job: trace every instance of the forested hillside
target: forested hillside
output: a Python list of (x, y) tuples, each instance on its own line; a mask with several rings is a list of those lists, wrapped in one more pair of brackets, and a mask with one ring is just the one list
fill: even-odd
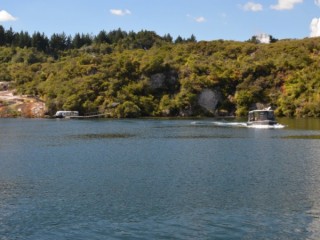
[[(275, 109), (278, 116), (297, 116), (320, 117), (320, 38), (296, 40), (282, 40), (267, 44), (260, 44), (255, 41), (240, 42), (219, 40), (207, 42), (197, 42), (193, 35), (188, 40), (179, 37), (174, 41), (169, 34), (162, 37), (151, 31), (125, 32), (119, 29), (111, 32), (102, 31), (96, 36), (85, 34), (77, 34), (72, 37), (61, 34), (53, 34), (50, 38), (40, 33), (29, 34), (25, 32), (16, 33), (11, 29), (7, 30), (0, 26), (0, 82), (10, 82), (10, 87), (16, 89), (17, 93), (35, 96), (45, 101), (49, 114), (53, 114), (56, 110), (78, 110), (82, 114), (97, 112), (113, 117), (168, 116), (190, 116), (245, 115), (249, 109), (258, 105), (271, 106)], [(205, 101), (202, 98), (203, 93), (210, 93)]]

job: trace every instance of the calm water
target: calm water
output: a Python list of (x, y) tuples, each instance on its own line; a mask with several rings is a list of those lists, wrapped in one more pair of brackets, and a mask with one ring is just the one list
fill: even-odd
[(235, 127), (214, 127), (209, 120), (197, 121), (195, 125), (192, 120), (103, 120), (97, 121), (0, 119), (0, 240), (21, 239), (26, 240), (117, 239), (320, 239), (320, 120), (296, 120), (282, 119), (281, 123), (288, 125), (285, 129), (251, 129)]

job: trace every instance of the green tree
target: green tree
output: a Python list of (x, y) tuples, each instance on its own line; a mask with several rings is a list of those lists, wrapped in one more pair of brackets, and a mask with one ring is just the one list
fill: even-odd
[(0, 26), (0, 46), (4, 46), (6, 42), (5, 39), (5, 30), (3, 26), (1, 24)]
[(50, 48), (52, 52), (62, 51), (68, 49), (68, 48), (70, 45), (70, 38), (66, 36), (66, 34), (65, 33), (57, 34), (54, 33), (51, 37), (49, 43)]
[(110, 45), (111, 41), (108, 36), (108, 35), (105, 30), (101, 30), (103, 31), (100, 31), (98, 35), (94, 38), (94, 42), (99, 44), (104, 43), (109, 43)]
[(40, 32), (36, 32), (32, 35), (31, 42), (31, 46), (35, 48), (39, 51), (47, 52), (49, 48), (49, 40), (44, 34), (44, 33), (41, 34)]
[(5, 33), (5, 40), (6, 44), (9, 44), (7, 45), (12, 46), (14, 43), (16, 35), (12, 28), (10, 27)]
[(130, 101), (127, 101), (117, 107), (117, 116), (120, 118), (135, 118), (141, 116), (141, 111), (139, 107), (137, 105)]
[(183, 43), (184, 41), (184, 39), (180, 36), (178, 36), (174, 42), (176, 44)]

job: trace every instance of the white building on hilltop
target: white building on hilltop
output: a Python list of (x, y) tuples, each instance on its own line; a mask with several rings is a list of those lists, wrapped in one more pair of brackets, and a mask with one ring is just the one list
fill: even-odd
[(269, 34), (264, 33), (256, 35), (256, 40), (260, 42), (260, 43), (264, 43), (269, 44), (271, 41), (271, 36)]

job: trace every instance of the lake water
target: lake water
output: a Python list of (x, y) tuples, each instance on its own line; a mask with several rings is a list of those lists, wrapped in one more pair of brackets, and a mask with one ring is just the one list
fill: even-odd
[(320, 239), (320, 119), (298, 120), (280, 119), (281, 123), (288, 126), (283, 129), (251, 129), (240, 127), (221, 127), (213, 125), (210, 119), (198, 120), (57, 120), (0, 119), (0, 240), (18, 240), (127, 239), (309, 239)]

